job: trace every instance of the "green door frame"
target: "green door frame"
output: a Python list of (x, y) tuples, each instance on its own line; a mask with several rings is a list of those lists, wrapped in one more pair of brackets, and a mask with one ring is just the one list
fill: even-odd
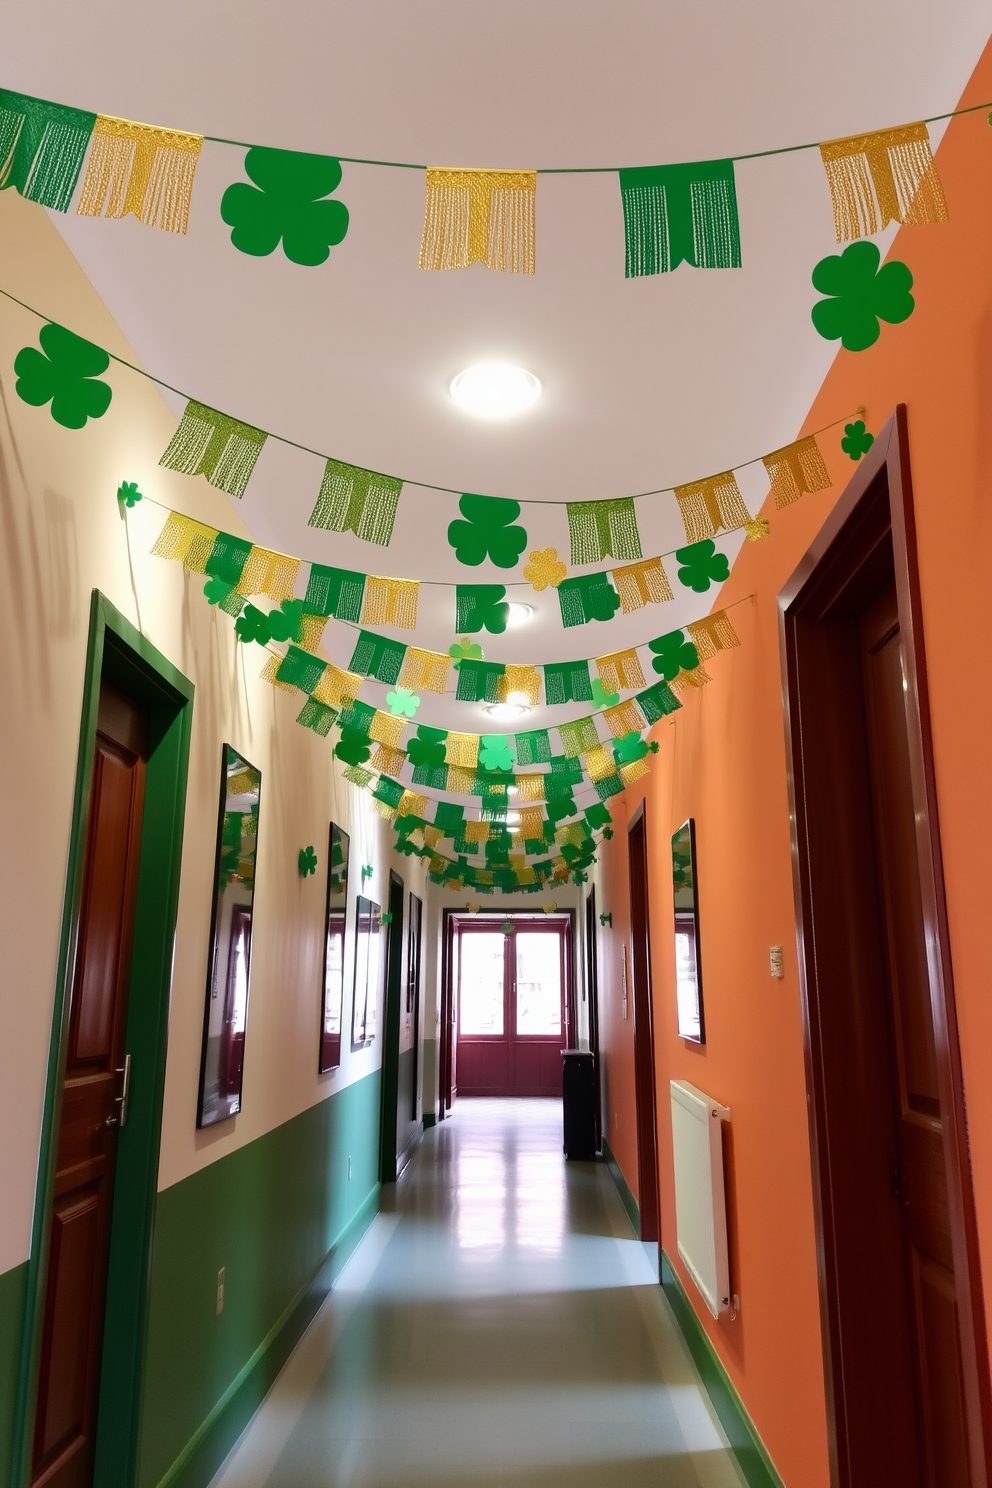
[(397, 1175), (397, 1116), (399, 1049), (402, 991), (402, 963), (404, 928), (404, 883), (394, 870), (389, 875), (388, 909), (391, 916), (388, 927), (388, 934), (384, 1002), (380, 1114), (380, 1183), (395, 1183)]
[(177, 912), (194, 686), (97, 590), (92, 592), (78, 752), (29, 1267), (11, 1481), (15, 1488), (29, 1488), (34, 1419), (61, 1100), (83, 884), (88, 819), (101, 679), (105, 678), (149, 708), (150, 731), (126, 1042), (134, 1072), (127, 1125), (118, 1138), (94, 1480), (104, 1488), (132, 1488), (136, 1471), (153, 1225), (157, 1186), (174, 937)]

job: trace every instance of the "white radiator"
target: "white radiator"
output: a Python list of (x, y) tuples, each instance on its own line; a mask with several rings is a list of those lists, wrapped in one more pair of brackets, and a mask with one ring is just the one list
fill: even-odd
[(714, 1318), (730, 1307), (729, 1270), (721, 1122), (729, 1120), (731, 1111), (686, 1082), (671, 1081), (671, 1097), (678, 1252)]

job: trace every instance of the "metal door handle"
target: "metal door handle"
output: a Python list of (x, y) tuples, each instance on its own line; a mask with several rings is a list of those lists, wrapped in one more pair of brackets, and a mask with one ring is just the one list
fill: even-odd
[(118, 1107), (118, 1115), (107, 1120), (107, 1126), (117, 1124), (122, 1128), (126, 1125), (128, 1115), (131, 1062), (131, 1054), (125, 1053), (123, 1066), (119, 1068), (114, 1072), (121, 1077), (120, 1092), (115, 1098), (115, 1103)]

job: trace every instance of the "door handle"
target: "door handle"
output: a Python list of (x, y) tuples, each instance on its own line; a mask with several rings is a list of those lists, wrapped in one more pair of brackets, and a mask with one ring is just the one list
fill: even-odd
[(118, 1108), (117, 1114), (109, 1118), (105, 1124), (109, 1126), (117, 1125), (122, 1128), (126, 1125), (128, 1116), (131, 1063), (131, 1055), (127, 1052), (124, 1056), (124, 1064), (114, 1072), (120, 1077), (119, 1093), (115, 1098), (115, 1104)]

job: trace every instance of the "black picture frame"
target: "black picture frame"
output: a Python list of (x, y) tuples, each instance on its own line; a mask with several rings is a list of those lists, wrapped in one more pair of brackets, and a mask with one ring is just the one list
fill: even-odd
[(245, 1045), (249, 999), (252, 927), (260, 800), (261, 772), (228, 743), (223, 744), (207, 982), (205, 997), (196, 1127), (203, 1128), (235, 1116), (241, 1110)]
[(372, 1042), (376, 1035), (379, 987), (382, 965), (381, 936), (381, 907), (372, 900), (360, 895), (356, 902), (355, 951), (352, 1031), (352, 1049), (358, 1049)]
[(319, 1072), (323, 1073), (338, 1067), (341, 1062), (341, 1036), (344, 1014), (344, 993), (347, 939), (347, 906), (350, 847), (350, 835), (332, 821), (329, 830), (327, 885), (321, 1011), (321, 1026), (318, 1065)]
[(694, 819), (688, 818), (672, 836), (672, 851), (677, 1019), (679, 1036), (691, 1042), (705, 1044), (705, 1029), (699, 924), (699, 892)]

